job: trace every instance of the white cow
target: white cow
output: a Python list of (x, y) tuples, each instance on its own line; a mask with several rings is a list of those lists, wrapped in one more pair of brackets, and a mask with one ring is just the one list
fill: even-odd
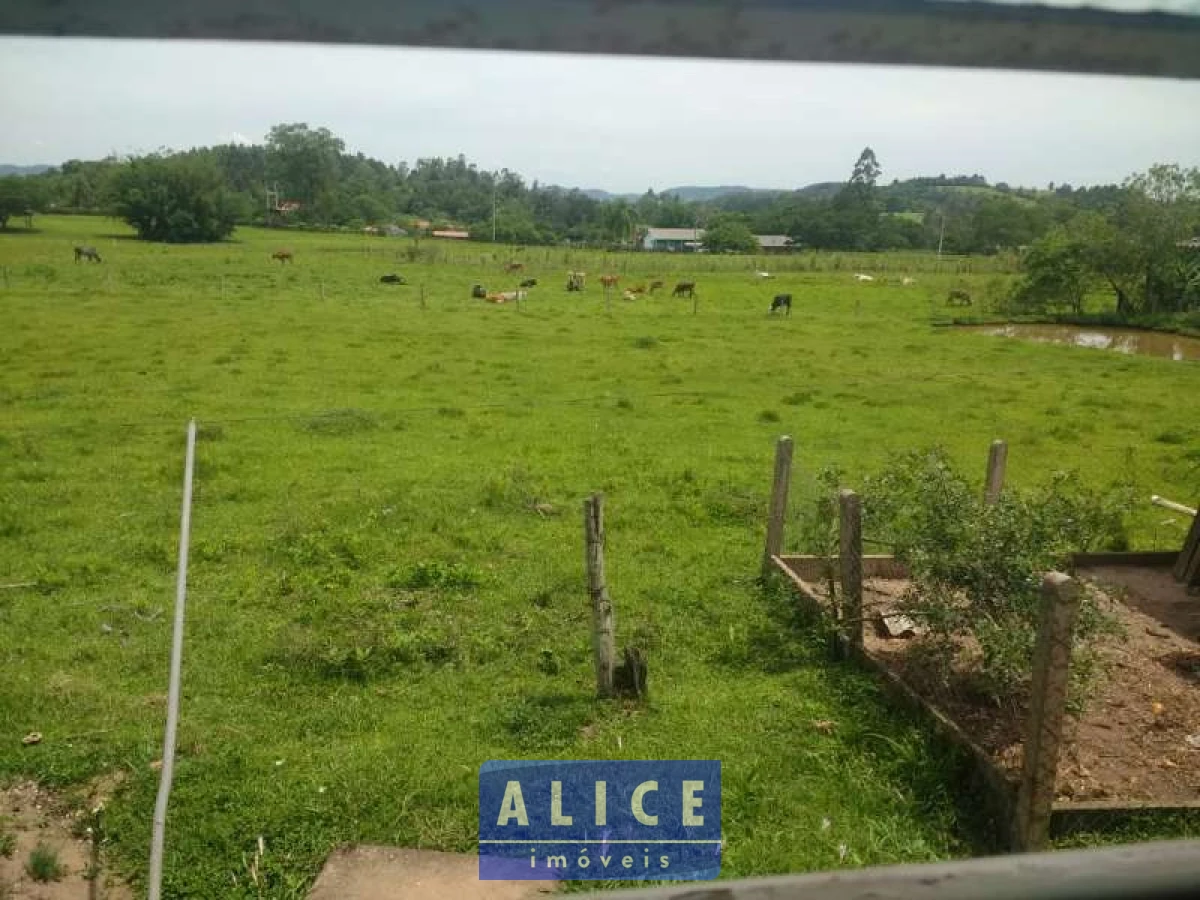
[(869, 282), (874, 280), (873, 276), (866, 274), (860, 273), (856, 273), (854, 276), (857, 281), (864, 282)]

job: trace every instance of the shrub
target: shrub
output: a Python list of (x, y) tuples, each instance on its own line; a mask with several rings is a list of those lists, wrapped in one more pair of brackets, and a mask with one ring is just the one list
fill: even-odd
[(58, 881), (65, 873), (65, 868), (61, 863), (56, 850), (43, 842), (39, 842), (30, 855), (25, 867), (27, 873), (33, 881), (43, 882)]
[[(1055, 473), (1045, 485), (1024, 493), (1008, 489), (994, 505), (984, 504), (981, 490), (957, 472), (939, 449), (908, 454), (867, 482), (863, 491), (864, 531), (892, 544), (896, 557), (909, 565), (913, 584), (899, 605), (928, 629), (921, 647), (946, 685), (955, 671), (970, 671), (977, 688), (995, 701), (1027, 690), (1035, 640), (1042, 609), (1040, 587), (1043, 574), (1051, 569), (1066, 570), (1073, 552), (1125, 546), (1124, 515), (1132, 503), (1123, 490), (1105, 493), (1086, 491), (1075, 474)], [(1085, 595), (1076, 627), (1072, 677), (1076, 694), (1087, 690), (1096, 666), (1095, 639), (1115, 627), (1115, 621)]]

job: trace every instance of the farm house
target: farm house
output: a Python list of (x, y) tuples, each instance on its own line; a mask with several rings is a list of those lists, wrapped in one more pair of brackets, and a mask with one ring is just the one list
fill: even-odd
[(661, 251), (682, 252), (693, 251), (699, 248), (703, 239), (704, 229), (682, 228), (648, 228), (643, 239), (643, 249), (651, 251)]
[(754, 235), (759, 245), (760, 252), (767, 253), (780, 253), (789, 252), (796, 249), (794, 242), (788, 235)]

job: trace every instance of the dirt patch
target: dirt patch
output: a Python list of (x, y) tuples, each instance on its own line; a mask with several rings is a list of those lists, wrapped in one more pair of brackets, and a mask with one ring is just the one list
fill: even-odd
[(478, 855), (371, 846), (363, 846), (338, 851), (331, 855), (308, 896), (308, 900), (535, 900), (554, 892), (554, 882), (516, 881), (480, 881)]
[[(108, 798), (117, 783), (117, 779), (103, 779), (85, 790), (79, 799), (84, 805), (75, 809), (61, 798), (42, 790), (34, 782), (21, 782), (0, 790), (0, 835), (12, 835), (12, 852), (10, 856), (0, 855), (0, 896), (8, 900), (133, 900), (133, 894), (128, 887), (104, 872), (100, 856), (87, 835), (77, 836), (81, 816)], [(61, 868), (61, 876), (52, 881), (37, 881), (27, 870), (31, 855), (40, 844), (51, 850)]]
[(1170, 567), (1091, 566), (1081, 574), (1130, 606), (1159, 621), (1164, 626), (1193, 641), (1200, 641), (1200, 596), (1189, 596), (1185, 586), (1174, 580)]
[[(1101, 800), (1167, 804), (1200, 801), (1200, 644), (1170, 626), (1179, 614), (1153, 616), (1121, 601), (1091, 582), (1092, 572), (1080, 573), (1101, 606), (1117, 618), (1124, 633), (1099, 644), (1107, 672), (1079, 715), (1067, 717), (1056, 788), (1059, 800)], [(909, 586), (907, 580), (869, 579), (864, 582), (864, 615), (869, 619), (864, 641), (867, 652), (882, 661), (962, 728), (1014, 784), (1019, 778), (1022, 761), (1022, 736), (1026, 723), (1028, 697), (1015, 697), (998, 705), (972, 689), (967, 672), (945, 683), (922, 658), (913, 639), (882, 637), (873, 623), (875, 612), (890, 608)], [(1153, 593), (1141, 605), (1162, 613), (1170, 609), (1171, 597)], [(824, 586), (809, 584), (823, 601), (827, 596)], [(1147, 577), (1143, 585), (1148, 591), (1158, 580)]]

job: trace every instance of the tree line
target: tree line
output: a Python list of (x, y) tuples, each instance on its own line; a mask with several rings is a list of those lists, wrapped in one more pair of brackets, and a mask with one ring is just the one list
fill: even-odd
[(71, 160), (41, 175), (0, 178), (0, 228), (31, 211), (106, 213), (126, 220), (143, 239), (172, 242), (214, 241), (226, 237), (240, 224), (353, 229), (426, 220), (434, 227), (466, 228), (473, 238), (520, 244), (571, 243), (619, 248), (636, 245), (646, 227), (705, 228), (708, 250), (754, 252), (756, 234), (786, 234), (802, 248), (837, 251), (936, 250), (954, 254), (1024, 253), (1024, 279), (1009, 299), (1014, 310), (1081, 312), (1091, 292), (1111, 290), (1121, 315), (1197, 310), (1196, 255), (1183, 244), (1200, 233), (1200, 170), (1162, 164), (1117, 184), (1074, 189), (1068, 183), (1037, 190), (990, 183), (981, 175), (933, 176), (881, 184), (882, 166), (870, 147), (863, 149), (845, 182), (821, 183), (794, 191), (735, 193), (697, 202), (650, 190), (637, 199), (596, 199), (577, 189), (527, 182), (515, 171), (484, 171), (461, 156), (391, 164), (347, 151), (343, 141), (327, 129), (292, 122), (272, 127), (261, 145), (234, 144), (95, 161)]

